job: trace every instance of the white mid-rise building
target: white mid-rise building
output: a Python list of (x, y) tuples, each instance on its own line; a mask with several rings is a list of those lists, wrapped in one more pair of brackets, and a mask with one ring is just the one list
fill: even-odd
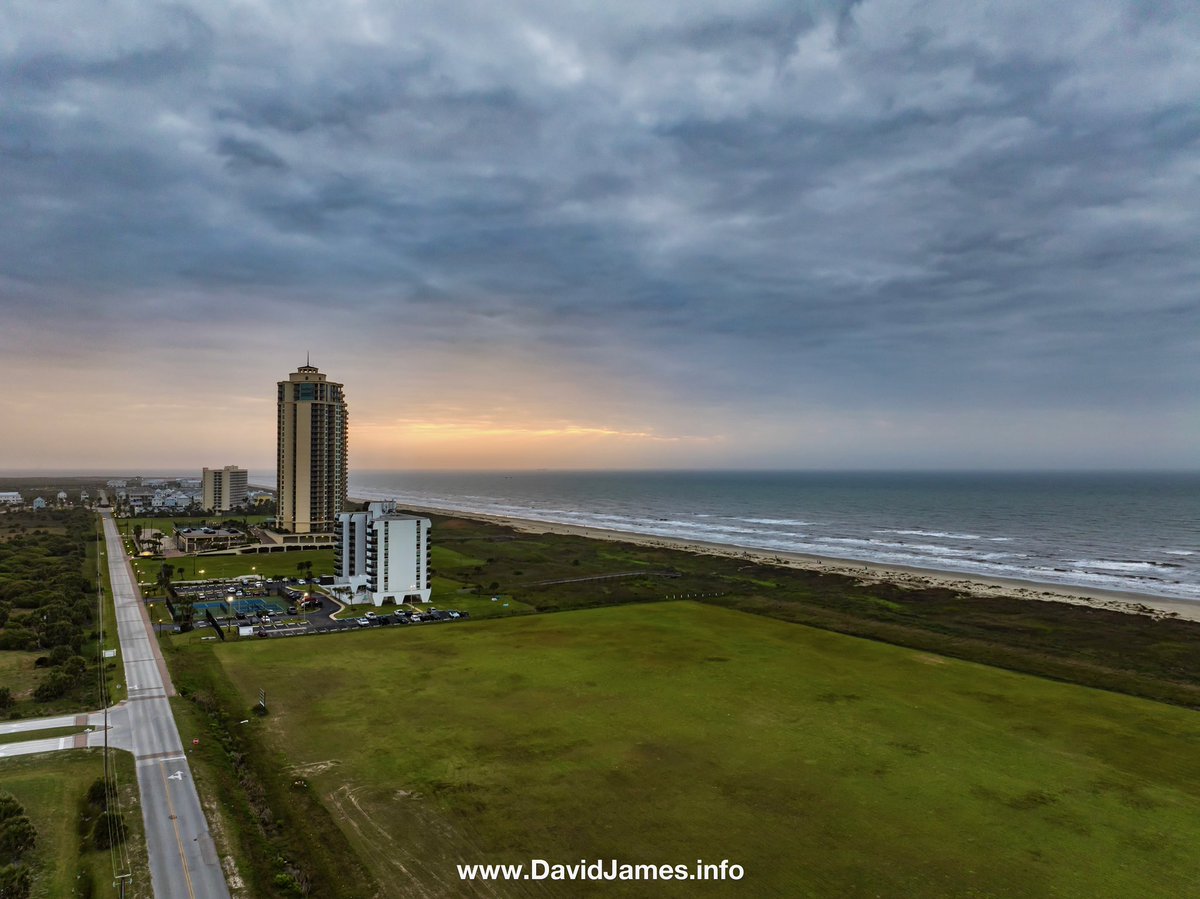
[(202, 507), (209, 511), (226, 512), (245, 504), (248, 490), (248, 471), (233, 465), (228, 465), (221, 469), (203, 468), (201, 481)]
[(426, 602), (430, 601), (429, 564), (431, 523), (429, 519), (398, 513), (394, 502), (372, 502), (366, 511), (339, 513), (335, 561), (338, 585), (350, 587), (359, 602), (368, 596), (377, 607), (389, 600), (396, 602)]

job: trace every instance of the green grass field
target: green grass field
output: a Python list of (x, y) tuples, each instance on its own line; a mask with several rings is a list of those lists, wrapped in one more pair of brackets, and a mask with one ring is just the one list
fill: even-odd
[(144, 530), (154, 529), (170, 533), (176, 522), (182, 526), (195, 527), (205, 525), (219, 525), (225, 521), (244, 521), (252, 525), (263, 525), (270, 521), (273, 516), (265, 515), (221, 514), (209, 514), (202, 516), (193, 517), (183, 516), (148, 516), (117, 519), (119, 530), (124, 534), (132, 533), (134, 526), (141, 525)]
[[(25, 808), (39, 835), (30, 861), (37, 869), (33, 899), (64, 899), (75, 896), (115, 896), (112, 860), (109, 851), (82, 847), (78, 826), (81, 803), (89, 787), (102, 776), (103, 768), (100, 750), (73, 750), (0, 760), (0, 790), (12, 793)], [(117, 767), (124, 819), (128, 828), (133, 877), (127, 895), (133, 899), (148, 899), (152, 896), (133, 758), (127, 753), (116, 751), (112, 755)]]
[(737, 862), (747, 871), (741, 883), (600, 885), (535, 883), (479, 888), (478, 895), (1173, 897), (1196, 894), (1200, 871), (1200, 719), (1190, 710), (913, 651), (712, 606), (681, 601), (313, 638), (180, 646), (182, 666), (218, 666), (247, 710), (263, 687), (271, 698), (271, 715), (256, 721), (271, 755), (261, 764), (307, 782), (383, 887), (382, 895), (470, 896), (455, 875), (454, 862), (573, 862), (609, 857), (632, 863)]
[(1013, 597), (966, 596), (947, 589), (907, 587), (895, 584), (859, 584), (852, 578), (756, 563), (743, 558), (695, 554), (661, 546), (646, 546), (564, 535), (523, 533), (483, 521), (433, 516), (433, 558), (435, 599), (446, 580), (482, 596), (501, 593), (542, 612), (703, 596), (706, 603), (1052, 678), (1200, 708), (1200, 622), (1166, 620), (1051, 602), (1035, 602)]
[(35, 668), (35, 661), (42, 653), (38, 651), (29, 651), (7, 650), (0, 653), (0, 686), (9, 687), (15, 700), (20, 702), (28, 699), (44, 674)]
[(175, 568), (174, 581), (227, 579), (255, 574), (267, 578), (292, 578), (304, 576), (296, 565), (311, 561), (313, 577), (334, 574), (334, 558), (332, 549), (324, 549), (260, 555), (252, 554), (217, 556), (185, 556), (166, 559), (135, 559), (133, 563), (139, 582), (154, 584), (164, 563)]

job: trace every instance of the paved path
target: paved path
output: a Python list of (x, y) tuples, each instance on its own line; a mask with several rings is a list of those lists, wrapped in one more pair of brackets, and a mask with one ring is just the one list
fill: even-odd
[(0, 735), (6, 735), (31, 731), (36, 731), (64, 727), (88, 727), (91, 713), (73, 713), (64, 715), (31, 719), (22, 719), (0, 723)]
[(119, 639), (128, 689), (127, 700), (108, 714), (128, 735), (131, 752), (135, 755), (148, 850), (153, 891), (156, 899), (228, 899), (229, 895), (218, 857), (191, 776), (187, 760), (167, 697), (175, 693), (146, 611), (136, 587), (114, 520), (108, 511), (102, 512)]
[[(128, 716), (123, 704), (108, 710), (107, 717), (103, 711), (12, 721), (0, 724), (0, 735), (9, 735), (19, 733), (31, 733), (31, 739), (0, 744), (0, 758), (77, 748), (99, 748), (105, 745), (104, 734), (107, 721), (109, 745), (119, 749), (132, 750), (132, 743), (128, 728)], [(35, 732), (62, 727), (91, 728), (89, 732), (59, 737), (37, 737)]]

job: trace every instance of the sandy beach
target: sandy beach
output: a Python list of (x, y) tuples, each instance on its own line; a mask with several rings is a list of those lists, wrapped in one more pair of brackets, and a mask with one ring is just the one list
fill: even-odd
[(677, 549), (689, 552), (748, 560), (760, 563), (847, 576), (864, 583), (892, 583), (916, 588), (942, 587), (977, 596), (1008, 597), (1028, 600), (1061, 602), (1159, 618), (1176, 618), (1200, 621), (1200, 603), (1143, 594), (1101, 590), (1012, 579), (988, 578), (968, 574), (872, 563), (798, 553), (756, 549), (628, 532), (426, 507), (405, 506), (409, 511), (487, 521), (529, 533), (551, 533)]

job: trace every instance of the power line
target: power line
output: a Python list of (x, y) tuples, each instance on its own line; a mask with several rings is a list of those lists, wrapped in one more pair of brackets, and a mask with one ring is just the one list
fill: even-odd
[(124, 813), (121, 800), (120, 780), (116, 765), (110, 761), (109, 728), (108, 710), (111, 702), (106, 675), (104, 648), (104, 622), (103, 553), (100, 546), (108, 547), (102, 518), (96, 523), (104, 539), (97, 546), (98, 691), (103, 715), (104, 740), (103, 753), (104, 813), (109, 844), (110, 859), (114, 880), (118, 886), (120, 894), (124, 898), (127, 884), (132, 879), (131, 860), (124, 825)]

